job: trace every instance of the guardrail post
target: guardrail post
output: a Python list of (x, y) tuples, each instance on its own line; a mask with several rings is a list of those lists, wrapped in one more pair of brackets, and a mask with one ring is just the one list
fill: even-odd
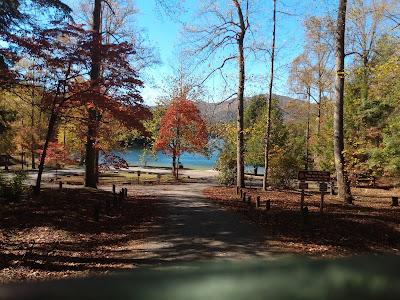
[(271, 201), (269, 198), (266, 202), (266, 209), (267, 211), (270, 210), (271, 205)]
[(256, 208), (260, 208), (260, 196), (257, 196), (256, 201)]

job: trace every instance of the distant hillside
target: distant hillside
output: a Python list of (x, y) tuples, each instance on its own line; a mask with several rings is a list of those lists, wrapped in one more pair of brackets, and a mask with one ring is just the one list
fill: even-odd
[[(226, 122), (230, 122), (236, 120), (237, 100), (232, 101), (220, 103), (197, 102), (198, 107), (206, 120), (211, 123)], [(274, 95), (274, 99), (278, 99), (280, 108), (283, 110), (285, 120), (290, 121), (297, 119), (301, 119), (306, 118), (307, 108), (307, 102), (302, 100), (296, 99), (290, 97), (278, 95)], [(248, 102), (251, 98), (246, 98), (244, 103), (245, 107)], [(267, 95), (263, 96), (267, 98)]]

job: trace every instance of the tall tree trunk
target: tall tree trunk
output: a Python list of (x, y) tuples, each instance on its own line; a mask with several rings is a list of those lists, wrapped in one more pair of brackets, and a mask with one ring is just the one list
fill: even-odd
[(344, 105), (344, 81), (345, 77), (344, 66), (344, 60), (345, 56), (344, 52), (345, 40), (346, 16), (346, 10), (347, 0), (340, 0), (338, 13), (336, 35), (336, 69), (335, 92), (336, 100), (335, 100), (334, 123), (334, 155), (339, 197), (345, 204), (352, 204), (352, 198), (349, 182), (345, 171), (344, 144), (344, 131), (343, 127)]
[(95, 166), (95, 167), (96, 183), (99, 184), (99, 156), (100, 152), (97, 148), (96, 150)]
[(245, 186), (244, 173), (244, 122), (243, 118), (244, 106), (245, 73), (244, 41), (246, 29), (246, 25), (244, 19), (241, 7), (237, 0), (233, 0), (233, 4), (234, 4), (237, 10), (240, 26), (240, 31), (239, 35), (237, 39), (238, 49), (238, 87), (237, 96), (238, 100), (237, 113), (237, 181), (236, 185), (241, 188)]
[[(88, 126), (86, 150), (85, 186), (90, 187), (97, 188), (96, 171), (96, 139), (98, 123), (98, 116), (95, 99), (92, 100), (94, 105), (88, 108)], [(93, 89), (97, 94), (98, 91), (98, 81), (100, 77), (101, 51), (101, 6), (102, 0), (95, 0), (93, 14), (93, 26), (92, 55), (92, 63), (90, 75)]]
[(267, 107), (268, 111), (266, 125), (265, 141), (264, 158), (264, 167), (263, 186), (263, 190), (266, 191), (267, 189), (268, 180), (269, 160), (269, 155), (271, 144), (270, 138), (271, 126), (272, 97), (273, 97), (272, 93), (273, 89), (274, 71), (275, 51), (276, 29), (276, 0), (273, 0), (273, 27), (272, 32), (271, 59), (271, 63), (269, 88), (269, 92), (267, 102)]
[(31, 165), (32, 169), (34, 169), (36, 168), (35, 161), (35, 145), (34, 126), (34, 105), (33, 100), (32, 98), (31, 107), (31, 139), (30, 143), (31, 159)]
[(309, 170), (309, 166), (310, 146), (310, 120), (311, 102), (311, 89), (309, 86), (307, 92), (308, 96), (308, 100), (307, 115), (307, 119), (306, 138), (306, 145), (305, 170)]
[(34, 192), (35, 194), (39, 194), (40, 192), (42, 175), (44, 170), (46, 156), (49, 143), (53, 135), (54, 129), (57, 119), (57, 114), (55, 111), (55, 107), (53, 107), (48, 126), (45, 142), (43, 146), (42, 153), (40, 157), (40, 161), (38, 169), (38, 173), (36, 181), (36, 185), (34, 188)]
[(319, 70), (319, 78), (318, 83), (319, 81), (318, 88), (318, 97), (317, 110), (318, 108), (317, 117), (317, 134), (318, 138), (320, 136), (321, 124), (321, 115), (322, 97), (322, 93), (323, 93), (321, 84), (322, 76), (321, 72)]
[(176, 179), (176, 157), (175, 152), (172, 157), (172, 170), (174, 178)]
[(367, 105), (369, 96), (369, 75), (368, 64), (369, 66), (368, 56), (366, 52), (367, 51), (364, 51), (363, 56), (363, 85), (362, 94), (363, 92), (362, 98), (364, 102), (364, 105)]

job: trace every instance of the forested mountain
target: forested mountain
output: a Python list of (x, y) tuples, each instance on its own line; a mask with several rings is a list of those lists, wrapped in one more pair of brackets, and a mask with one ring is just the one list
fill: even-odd
[[(199, 101), (197, 104), (202, 114), (207, 120), (211, 124), (222, 122), (222, 123), (231, 122), (236, 119), (236, 112), (237, 100), (227, 101), (220, 103), (214, 103)], [(286, 96), (278, 95), (274, 95), (272, 98), (278, 100), (279, 106), (282, 110), (284, 115), (284, 120), (302, 119), (306, 119), (307, 115), (307, 110), (308, 102), (304, 100), (297, 99)], [(244, 103), (245, 108), (247, 108), (251, 100), (255, 97), (263, 97), (265, 100), (268, 96), (267, 94), (250, 97), (246, 97)]]

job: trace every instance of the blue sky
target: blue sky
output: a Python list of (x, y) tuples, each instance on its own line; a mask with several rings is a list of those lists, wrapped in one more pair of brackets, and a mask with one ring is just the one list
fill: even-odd
[[(172, 72), (171, 66), (177, 63), (177, 53), (183, 41), (181, 33), (182, 25), (161, 13), (154, 0), (136, 0), (135, 5), (139, 8), (139, 13), (136, 17), (136, 26), (143, 28), (150, 42), (155, 48), (159, 55), (161, 63), (148, 70), (145, 79), (145, 87), (143, 94), (146, 103), (153, 104), (157, 97), (162, 96), (162, 86), (165, 82), (166, 76)], [(304, 37), (302, 24), (304, 19), (307, 15), (319, 15), (329, 12), (333, 14), (337, 1), (323, 0), (278, 0), (278, 10), (286, 13), (278, 13), (277, 20), (277, 39), (276, 78), (274, 86), (274, 94), (291, 95), (289, 88), (287, 87), (288, 67), (292, 59), (302, 52), (303, 41)], [(267, 57), (259, 62), (249, 58), (247, 63), (246, 72), (249, 79), (246, 86), (246, 95), (264, 93), (267, 89), (269, 73), (269, 63)], [(272, 19), (272, 0), (259, 0), (257, 4), (257, 12), (254, 16), (257, 20), (254, 25), (258, 30), (258, 39), (265, 39), (266, 44), (270, 46), (270, 35)], [(223, 82), (221, 77), (215, 76), (206, 82), (206, 86), (211, 90), (212, 97), (210, 101), (219, 101), (227, 91), (222, 92), (220, 88)], [(187, 13), (181, 14), (180, 19), (183, 23), (195, 20), (194, 15), (201, 1), (191, 0), (186, 0), (185, 4)], [(225, 70), (234, 90), (236, 74), (234, 62)], [(218, 62), (211, 62), (198, 68), (200, 78)], [(65, 1), (75, 7), (77, 0)], [(258, 78), (252, 81), (251, 78)]]

